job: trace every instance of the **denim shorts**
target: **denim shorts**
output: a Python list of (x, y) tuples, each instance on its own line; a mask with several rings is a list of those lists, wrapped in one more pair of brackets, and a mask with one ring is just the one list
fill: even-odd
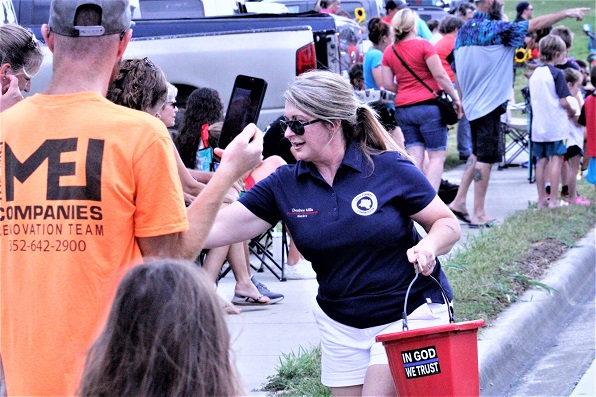
[(566, 154), (567, 150), (566, 146), (563, 140), (552, 142), (533, 142), (532, 151), (532, 155), (539, 159), (548, 157), (557, 156), (562, 156)]
[(396, 121), (403, 133), (406, 148), (414, 146), (423, 146), (429, 151), (447, 150), (447, 142), (448, 130), (446, 124), (443, 123), (441, 114), (438, 106), (431, 104), (425, 103), (421, 104), (395, 108), (395, 115)]

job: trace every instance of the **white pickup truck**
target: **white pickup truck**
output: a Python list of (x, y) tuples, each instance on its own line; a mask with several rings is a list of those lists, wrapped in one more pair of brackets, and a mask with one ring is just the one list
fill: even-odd
[[(179, 100), (183, 106), (188, 95), (197, 87), (208, 87), (217, 89), (226, 105), (236, 76), (241, 74), (262, 78), (269, 83), (258, 123), (260, 127), (265, 126), (282, 114), (284, 105), (283, 94), (289, 83), (295, 76), (307, 70), (323, 67), (340, 73), (339, 37), (336, 33), (336, 19), (328, 15), (312, 13), (303, 15), (291, 14), (238, 14), (214, 17), (204, 17), (214, 12), (221, 12), (223, 0), (140, 0), (134, 14), (133, 38), (124, 56), (130, 58), (148, 57), (164, 71), (169, 81), (179, 88)], [(19, 24), (31, 29), (41, 39), (40, 26), (48, 21), (50, 0), (12, 0)], [(42, 68), (33, 81), (32, 93), (42, 91), (48, 83), (51, 76), (52, 56), (46, 47), (46, 55)]]

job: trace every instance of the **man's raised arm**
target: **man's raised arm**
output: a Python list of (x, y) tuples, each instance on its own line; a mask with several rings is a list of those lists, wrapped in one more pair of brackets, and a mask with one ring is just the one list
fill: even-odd
[(263, 139), (261, 131), (253, 124), (249, 124), (227, 147), (223, 154), (222, 159), (217, 171), (205, 188), (187, 209), (188, 220), (190, 227), (188, 231), (153, 237), (138, 238), (139, 243), (143, 256), (183, 258), (193, 260), (199, 255), (205, 240), (213, 224), (215, 217), (221, 206), (224, 197), (230, 188), (241, 176), (254, 168), (259, 162), (261, 158), (263, 145)]
[(576, 8), (564, 10), (554, 13), (536, 17), (530, 20), (529, 23), (528, 31), (534, 31), (549, 27), (567, 18), (574, 18), (580, 22), (583, 18), (585, 13), (589, 11), (589, 8)]

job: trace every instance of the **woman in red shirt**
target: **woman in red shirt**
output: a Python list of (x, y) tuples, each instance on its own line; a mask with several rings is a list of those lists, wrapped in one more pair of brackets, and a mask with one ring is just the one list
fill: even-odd
[[(397, 123), (402, 129), (404, 135), (406, 149), (418, 168), (422, 170), (433, 187), (438, 191), (443, 171), (443, 167), (447, 152), (447, 127), (436, 104), (436, 93), (442, 89), (453, 99), (456, 110), (461, 117), (462, 108), (459, 97), (450, 80), (433, 45), (428, 41), (417, 37), (416, 24), (416, 14), (408, 8), (399, 11), (393, 19), (396, 41), (394, 45), (385, 49), (382, 64), (383, 80), (385, 88), (397, 93), (395, 101)], [(414, 73), (434, 91), (432, 92), (411, 73)], [(428, 162), (424, 165), (425, 153), (428, 153)], [(410, 68), (410, 72), (404, 63)]]

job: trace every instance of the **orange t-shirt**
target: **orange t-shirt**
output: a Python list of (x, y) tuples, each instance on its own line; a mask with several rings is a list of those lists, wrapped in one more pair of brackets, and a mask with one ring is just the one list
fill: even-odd
[(0, 321), (0, 352), (4, 366), (8, 395), (72, 395), (78, 386), (87, 351), (103, 325), (119, 279), (142, 256), (135, 237), (150, 237), (183, 231), (188, 227), (181, 186), (176, 168), (171, 140), (162, 122), (148, 114), (118, 106), (95, 93), (48, 96), (39, 94), (20, 102), (0, 115)]

